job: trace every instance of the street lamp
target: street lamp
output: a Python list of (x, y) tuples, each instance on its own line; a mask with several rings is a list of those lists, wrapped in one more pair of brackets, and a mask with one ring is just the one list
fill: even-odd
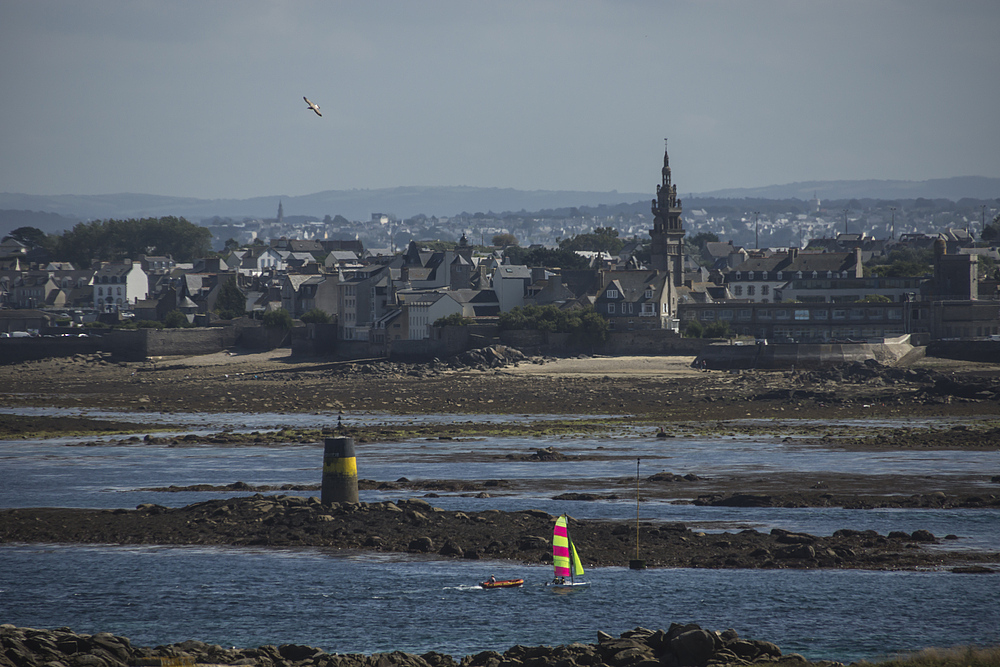
[(890, 239), (894, 239), (894, 215), (896, 208), (896, 207), (892, 206), (894, 207), (889, 207), (891, 212), (892, 217), (891, 220), (891, 232)]
[(753, 213), (755, 217), (755, 245), (756, 249), (759, 249), (759, 227), (758, 223), (760, 211), (754, 211)]

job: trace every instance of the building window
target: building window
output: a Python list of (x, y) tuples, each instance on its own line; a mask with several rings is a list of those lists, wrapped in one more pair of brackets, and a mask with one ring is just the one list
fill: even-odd
[(737, 313), (738, 319), (744, 320), (748, 320), (752, 319), (752, 309), (740, 309)]
[(610, 314), (614, 314), (615, 312), (615, 304), (609, 302), (608, 307), (608, 313)]
[(649, 299), (653, 298), (653, 289), (650, 288), (646, 290), (645, 295), (645, 299)]
[(747, 296), (754, 296), (755, 294), (755, 286), (753, 285), (748, 285), (747, 288)]
[(767, 285), (762, 285), (761, 288), (761, 295), (766, 297), (769, 293), (769, 286)]
[(741, 285), (738, 285), (734, 286), (733, 292), (735, 296), (742, 296), (742, 291), (743, 289)]
[(613, 299), (617, 299), (618, 297), (618, 291), (615, 289), (609, 289), (606, 293), (606, 298)]
[(802, 309), (796, 309), (794, 312), (794, 320), (809, 320), (809, 311)]

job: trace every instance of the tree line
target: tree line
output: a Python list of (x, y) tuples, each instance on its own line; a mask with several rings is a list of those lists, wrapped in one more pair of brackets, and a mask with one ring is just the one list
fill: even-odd
[(47, 251), (50, 261), (70, 262), (80, 268), (88, 268), (100, 261), (138, 260), (139, 255), (169, 256), (179, 262), (186, 262), (211, 254), (212, 233), (208, 229), (190, 222), (182, 217), (169, 217), (119, 220), (113, 219), (82, 222), (60, 234), (48, 234), (36, 228), (24, 227), (12, 231), (9, 236), (32, 248), (41, 248)]

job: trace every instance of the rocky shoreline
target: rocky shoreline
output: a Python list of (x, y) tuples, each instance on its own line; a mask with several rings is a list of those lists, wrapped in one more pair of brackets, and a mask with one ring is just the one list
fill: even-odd
[(514, 646), (503, 652), (487, 651), (458, 658), (434, 652), (416, 654), (397, 651), (369, 655), (329, 653), (319, 648), (300, 644), (267, 645), (254, 648), (228, 648), (195, 640), (153, 647), (134, 647), (128, 638), (105, 632), (90, 635), (73, 632), (70, 628), (38, 629), (0, 624), (0, 667), (50, 667), (69, 665), (77, 667), (181, 667), (187, 665), (234, 665), (264, 667), (500, 667), (556, 667), (562, 665), (585, 665), (592, 667), (719, 667), (754, 664), (829, 667), (842, 664), (825, 660), (810, 662), (798, 653), (784, 654), (776, 644), (767, 641), (741, 638), (734, 630), (708, 631), (695, 624), (673, 624), (666, 630), (633, 629), (616, 638), (599, 630), (594, 644), (575, 643), (559, 646)]
[[(504, 560), (535, 564), (550, 563), (550, 536), (555, 517), (540, 510), (463, 512), (442, 510), (421, 499), (369, 503), (323, 504), (315, 497), (257, 495), (206, 501), (175, 509), (146, 503), (133, 510), (38, 508), (0, 510), (0, 543), (164, 544), (334, 548), (367, 551), (404, 552), (431, 557)], [(844, 528), (824, 537), (774, 528), (768, 534), (749, 529), (737, 532), (702, 533), (679, 523), (639, 523), (641, 554), (649, 567), (768, 569), (838, 569), (913, 570), (948, 568), (957, 573), (997, 573), (1000, 553), (927, 548), (957, 537), (940, 538), (925, 530), (881, 534)], [(573, 535), (587, 567), (626, 566), (635, 550), (636, 528), (632, 522), (571, 520)]]
[(765, 371), (701, 372), (689, 367), (693, 358), (646, 357), (568, 359), (525, 357), (510, 349), (483, 348), (491, 363), (450, 360), (411, 365), (378, 360), (350, 362), (292, 359), (286, 356), (233, 353), (159, 361), (115, 363), (100, 354), (0, 365), (0, 381), (7, 390), (4, 406), (52, 406), (150, 411), (317, 412), (335, 416), (338, 411), (381, 411), (393, 413), (627, 415), (660, 421), (728, 419), (755, 418), (788, 417), (815, 419), (997, 415), (1000, 398), (1000, 372), (995, 366), (926, 359), (906, 368), (882, 366), (876, 362), (854, 363), (808, 372)]

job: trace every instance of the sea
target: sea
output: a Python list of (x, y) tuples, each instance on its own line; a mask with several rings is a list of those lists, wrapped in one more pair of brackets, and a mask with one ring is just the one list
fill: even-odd
[[(137, 645), (153, 646), (192, 639), (242, 648), (271, 644), (308, 644), (332, 653), (438, 652), (460, 657), (488, 650), (501, 652), (514, 645), (554, 645), (596, 641), (598, 630), (617, 635), (634, 628), (665, 629), (672, 623), (696, 623), (709, 630), (735, 629), (742, 637), (767, 640), (810, 658), (849, 662), (931, 647), (1000, 645), (1000, 575), (957, 574), (947, 569), (918, 571), (629, 569), (624, 565), (589, 569), (584, 577), (591, 585), (561, 596), (544, 585), (553, 575), (545, 566), (317, 548), (302, 549), (40, 544), (1, 544), (0, 549), (0, 623), (124, 635)], [(838, 508), (713, 508), (646, 499), (637, 505), (631, 480), (661, 471), (710, 477), (791, 472), (822, 477), (833, 474), (913, 476), (926, 479), (929, 492), (939, 479), (954, 476), (981, 482), (985, 494), (997, 490), (989, 478), (1000, 473), (1000, 451), (851, 452), (813, 447), (764, 436), (692, 436), (658, 439), (652, 427), (635, 427), (617, 436), (501, 437), (448, 440), (417, 438), (402, 442), (355, 445), (359, 477), (384, 481), (404, 479), (522, 480), (515, 491), (500, 490), (488, 498), (440, 492), (426, 499), (446, 510), (537, 509), (581, 519), (610, 518), (684, 523), (706, 533), (778, 527), (826, 536), (839, 528), (915, 531), (957, 536), (931, 549), (1000, 549), (1000, 509), (847, 510)], [(153, 488), (202, 484), (320, 484), (323, 445), (226, 446), (150, 444), (139, 433), (132, 440), (119, 436), (0, 441), (0, 507), (132, 508), (144, 502), (176, 507), (207, 499), (243, 495), (235, 492), (162, 492)], [(331, 415), (127, 413), (109, 411), (0, 409), (0, 413), (66, 415), (141, 421), (157, 429), (170, 425), (182, 434), (330, 426)], [(351, 424), (538, 420), (538, 416), (396, 415), (360, 413), (342, 416)], [(543, 446), (591, 460), (538, 463), (516, 459)], [(552, 482), (571, 491), (619, 496), (618, 500), (572, 501), (554, 499)], [(490, 576), (526, 579), (522, 589), (483, 590), (476, 584)], [(362, 502), (379, 502), (423, 495), (406, 491), (360, 491)], [(901, 425), (889, 422), (864, 422), (868, 429)], [(908, 427), (932, 426), (932, 422), (906, 421)]]

